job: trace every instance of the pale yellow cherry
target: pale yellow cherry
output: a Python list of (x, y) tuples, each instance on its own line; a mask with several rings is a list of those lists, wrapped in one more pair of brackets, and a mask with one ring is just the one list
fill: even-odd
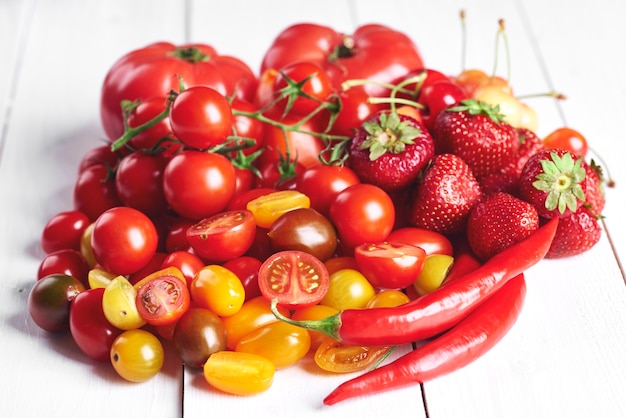
[(508, 90), (497, 84), (490, 84), (488, 85), (484, 85), (477, 89), (474, 95), (474, 98), (479, 101), (484, 102), (493, 106), (499, 105), (500, 113), (505, 116), (505, 121), (514, 127), (519, 127), (520, 125), (522, 113), (522, 106), (518, 99), (513, 96)]

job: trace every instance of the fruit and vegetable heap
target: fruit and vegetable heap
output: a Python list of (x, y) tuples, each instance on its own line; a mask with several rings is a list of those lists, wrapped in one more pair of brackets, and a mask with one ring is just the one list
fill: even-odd
[[(544, 138), (537, 137), (537, 114), (514, 94), (507, 78), (472, 68), (450, 76), (425, 65), (415, 43), (403, 33), (378, 24), (363, 25), (350, 36), (317, 24), (292, 25), (278, 35), (265, 54), (258, 75), (239, 58), (219, 54), (211, 45), (154, 43), (124, 55), (110, 68), (102, 87), (101, 118), (107, 140), (97, 144), (80, 160), (72, 204), (46, 222), (40, 241), (45, 254), (27, 304), (33, 321), (48, 332), (68, 332), (85, 356), (111, 364), (123, 379), (141, 383), (160, 372), (168, 343), (189, 370), (199, 369), (209, 386), (230, 394), (252, 395), (269, 389), (277, 369), (291, 367), (309, 355), (324, 372), (353, 374), (324, 400), (327, 405), (360, 395), (427, 381), (465, 366), (496, 344), (519, 317), (526, 291), (524, 272), (543, 259), (577, 256), (598, 243), (606, 182), (598, 165), (589, 158), (586, 138), (571, 127), (558, 127)], [(390, 362), (389, 355), (402, 344), (413, 344), (412, 351)], [(506, 39), (501, 26), (496, 36)]]

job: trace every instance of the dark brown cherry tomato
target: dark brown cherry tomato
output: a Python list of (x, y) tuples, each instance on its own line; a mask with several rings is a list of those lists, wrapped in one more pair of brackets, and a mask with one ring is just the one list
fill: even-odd
[(251, 246), (254, 241), (256, 230), (256, 224), (250, 211), (243, 209), (244, 210), (222, 212), (213, 216), (206, 218), (190, 227), (187, 231), (186, 236), (190, 245), (197, 254), (207, 260), (222, 262), (237, 257), (242, 256)]
[(359, 245), (355, 248), (354, 255), (359, 269), (373, 286), (380, 289), (402, 289), (411, 285), (419, 276), (423, 268), (426, 257), (426, 253), (422, 248), (407, 244), (402, 244), (391, 242), (383, 242), (379, 243), (367, 243)]
[(65, 249), (69, 249), (80, 250), (80, 241), (85, 230), (90, 223), (89, 218), (83, 212), (76, 210), (70, 210), (58, 213), (51, 217), (44, 226), (40, 241), (42, 249), (47, 253), (51, 253), (58, 250)]
[(335, 229), (329, 219), (315, 210), (310, 208), (299, 208), (287, 212), (280, 216), (269, 228), (268, 235), (271, 245), (275, 251), (292, 250), (297, 250), (306, 252), (314, 256), (322, 261), (326, 260), (333, 256), (337, 247), (337, 237)]
[(189, 308), (178, 321), (173, 334), (173, 342), (177, 353), (185, 365), (197, 369), (201, 369), (210, 355), (226, 348), (226, 334), (224, 326), (221, 319), (215, 314), (208, 309), (200, 308)]
[(115, 339), (122, 331), (112, 325), (105, 317), (102, 306), (102, 301), (104, 292), (104, 288), (100, 288), (88, 289), (78, 294), (74, 299), (71, 306), (69, 322), (71, 334), (78, 347), (89, 357), (99, 361), (107, 361), (110, 357), (110, 349), (112, 344)]
[(62, 332), (69, 331), (70, 306), (72, 302), (79, 293), (85, 291), (85, 286), (77, 279), (71, 276), (63, 274), (53, 274), (36, 281), (29, 294), (28, 301), (28, 307), (29, 313), (34, 322), (41, 328), (50, 332)]
[(294, 250), (276, 252), (264, 261), (259, 271), (259, 285), (262, 295), (269, 300), (277, 300), (279, 306), (294, 308), (301, 308), (319, 303), (328, 291), (329, 283), (328, 271), (322, 261), (308, 253)]

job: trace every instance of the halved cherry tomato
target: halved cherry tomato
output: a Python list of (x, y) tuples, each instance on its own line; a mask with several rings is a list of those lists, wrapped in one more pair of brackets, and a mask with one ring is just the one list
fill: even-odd
[(271, 387), (275, 373), (275, 365), (268, 359), (259, 355), (248, 353), (229, 351), (221, 351), (211, 355), (204, 365), (203, 372), (206, 381), (213, 387), (224, 392), (236, 395), (253, 395), (264, 391)]
[(323, 370), (338, 373), (348, 373), (363, 370), (368, 367), (374, 365), (375, 362), (383, 357), (392, 347), (388, 346), (376, 346), (374, 347), (345, 345), (335, 339), (327, 337), (317, 349), (314, 358), (316, 364)]
[[(190, 305), (190, 294), (185, 280), (180, 271), (174, 267), (170, 267), (154, 274), (148, 277), (136, 285), (137, 291), (135, 302), (140, 316), (148, 323), (152, 325), (159, 326), (167, 325), (176, 321), (186, 312)], [(168, 270), (178, 270), (178, 274), (169, 274)]]
[(367, 243), (359, 245), (355, 249), (355, 258), (359, 269), (373, 286), (378, 288), (395, 289), (402, 289), (412, 284), (420, 274), (423, 268), (426, 257), (426, 253), (422, 248), (407, 244), (384, 242), (378, 243)]
[(239, 210), (223, 212), (204, 219), (190, 227), (186, 234), (189, 244), (198, 255), (208, 260), (219, 262), (226, 261), (243, 255), (250, 247), (254, 241), (256, 230), (256, 226), (254, 218), (251, 212), (247, 210)]
[(279, 218), (282, 214), (294, 209), (310, 207), (310, 199), (304, 194), (294, 190), (283, 190), (266, 194), (258, 197), (248, 202), (246, 207), (253, 215), (257, 226), (264, 228), (269, 228), (275, 220)]
[(434, 254), (440, 254), (453, 255), (453, 246), (451, 242), (447, 237), (440, 233), (422, 228), (410, 227), (404, 227), (393, 230), (387, 237), (387, 241), (408, 244), (421, 248), (425, 251), (427, 255)]
[(319, 303), (328, 291), (329, 281), (328, 271), (322, 261), (308, 253), (295, 250), (279, 251), (271, 256), (261, 265), (259, 273), (259, 286), (262, 294), (269, 300), (277, 300), (279, 306), (289, 307), (293, 309), (309, 306)]

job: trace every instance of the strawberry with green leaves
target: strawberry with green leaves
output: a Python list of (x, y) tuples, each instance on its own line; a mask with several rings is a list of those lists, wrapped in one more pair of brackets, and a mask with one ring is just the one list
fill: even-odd
[(560, 149), (545, 149), (532, 156), (525, 165), (520, 176), (519, 185), (519, 193), (520, 197), (534, 205), (539, 215), (548, 218), (556, 216), (560, 217), (569, 215), (576, 212), (586, 201), (585, 191), (587, 187), (585, 163), (583, 159), (568, 151)]
[(434, 142), (429, 133), (420, 122), (410, 117), (392, 112), (382, 112), (364, 122), (351, 141), (347, 163), (349, 167), (353, 169), (362, 182), (373, 184), (388, 192), (394, 192), (402, 189), (414, 182), (434, 155)]
[(437, 153), (451, 153), (460, 156), (469, 166), (477, 179), (495, 172), (510, 162), (515, 156), (519, 147), (519, 141), (516, 130), (505, 121), (505, 117), (499, 112), (499, 107), (491, 105), (472, 99), (462, 101), (457, 105), (440, 112), (435, 120), (432, 133), (435, 141), (435, 148)]
[(459, 156), (452, 154), (440, 154), (435, 156), (416, 184), (415, 193), (409, 212), (409, 224), (416, 227), (427, 229), (446, 234), (457, 234), (465, 232), (467, 219), (473, 207), (482, 196), (479, 184), (468, 165)]
[(594, 245), (598, 243), (601, 237), (601, 229), (597, 218), (587, 206), (581, 206), (577, 211), (559, 218), (557, 229), (550, 247), (545, 258), (562, 258), (569, 257), (581, 254), (591, 249)]
[(473, 207), (467, 222), (467, 240), (473, 252), (480, 260), (484, 261), (527, 237), (539, 227), (539, 217), (533, 205), (508, 193), (498, 192), (483, 199)]

